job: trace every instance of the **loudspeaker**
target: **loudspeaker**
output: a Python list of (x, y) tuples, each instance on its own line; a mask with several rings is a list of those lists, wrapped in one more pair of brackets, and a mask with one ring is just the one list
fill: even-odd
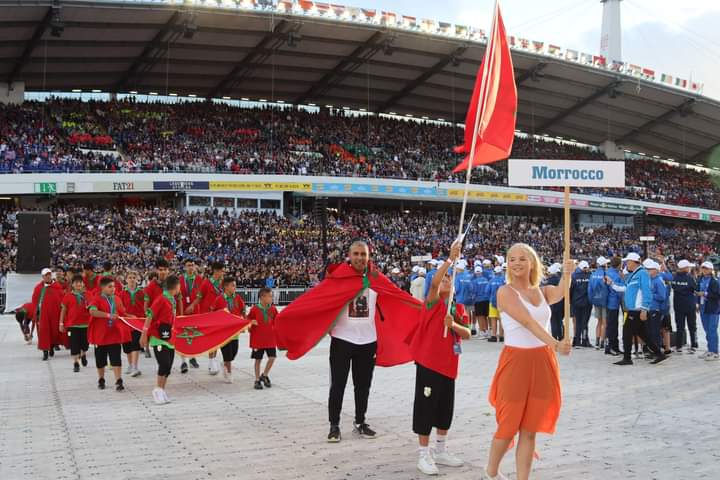
[(29, 273), (38, 274), (44, 267), (50, 267), (50, 212), (21, 212), (17, 214), (18, 226), (18, 247), (16, 265), (16, 271), (19, 273)]

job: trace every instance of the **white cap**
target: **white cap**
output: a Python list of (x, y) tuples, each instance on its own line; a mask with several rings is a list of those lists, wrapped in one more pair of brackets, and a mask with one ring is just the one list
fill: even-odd
[(457, 269), (461, 269), (463, 270), (467, 267), (467, 263), (465, 260), (461, 259), (456, 262), (455, 266)]
[(418, 274), (421, 275), (426, 275), (427, 271), (426, 269), (421, 267), (420, 269), (419, 267)]
[(587, 269), (589, 268), (589, 264), (587, 261), (583, 260), (584, 261), (579, 262), (578, 267), (579, 268), (582, 270)]
[(692, 263), (687, 260), (683, 259), (678, 262), (677, 266), (681, 269), (695, 267), (696, 265)]
[(483, 262), (480, 260), (476, 260), (474, 261), (474, 265), (475, 267), (479, 266), (483, 266), (482, 265)]
[(507, 264), (505, 261), (502, 265), (503, 270), (504, 269), (507, 269)]
[(494, 255), (494, 256), (499, 263), (505, 263), (505, 259), (504, 256), (498, 255)]
[(502, 266), (498, 266), (494, 268), (494, 272), (497, 273), (501, 273), (503, 271), (503, 267)]
[(627, 256), (621, 260), (626, 261), (633, 261), (639, 263), (641, 262), (641, 258), (639, 254), (635, 252), (631, 252), (626, 255)]
[(648, 258), (642, 264), (646, 269), (651, 270), (649, 269), (658, 270), (659, 268), (659, 264), (653, 260)]
[(714, 270), (714, 264), (708, 261), (706, 261), (701, 264), (702, 269), (703, 268), (706, 268), (712, 270)]
[(603, 256), (601, 256), (597, 258), (596, 263), (599, 266), (603, 266), (607, 265), (610, 261), (606, 258)]
[(428, 263), (434, 266), (436, 266), (440, 263), (439, 261), (435, 259), (431, 259)]
[(41, 276), (43, 276), (47, 274), (51, 274), (52, 272), (53, 271), (49, 268), (43, 268), (41, 272)]
[(412, 271), (413, 273), (417, 273), (420, 269), (421, 268), (417, 265), (416, 265), (412, 267)]
[(482, 266), (475, 266), (474, 271), (476, 273), (482, 273), (483, 271), (483, 270)]
[(395, 274), (399, 274), (400, 273), (400, 269), (396, 267), (391, 270), (391, 273)]
[(555, 274), (559, 273), (562, 269), (562, 265), (559, 263), (554, 263), (548, 268), (548, 272), (551, 274)]
[(485, 265), (492, 265), (492, 261), (488, 259), (484, 259), (486, 260), (483, 260), (482, 264)]

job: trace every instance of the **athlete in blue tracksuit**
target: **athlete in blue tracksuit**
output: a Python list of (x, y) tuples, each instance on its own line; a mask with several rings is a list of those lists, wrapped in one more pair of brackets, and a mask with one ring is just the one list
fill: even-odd
[(708, 351), (703, 357), (707, 360), (718, 360), (718, 320), (720, 316), (720, 285), (714, 275), (714, 269), (712, 263), (705, 261), (702, 265), (702, 276), (699, 282), (698, 300), (701, 319), (706, 335), (708, 346)]
[(588, 284), (588, 297), (590, 302), (594, 309), (597, 320), (596, 337), (596, 348), (605, 347), (605, 327), (607, 322), (608, 310), (607, 305), (610, 288), (605, 281), (607, 260), (603, 257), (597, 258), (597, 268), (590, 276)]
[(652, 295), (650, 277), (649, 273), (641, 264), (639, 255), (632, 251), (624, 259), (627, 263), (628, 273), (625, 278), (625, 286), (612, 284), (612, 288), (616, 291), (624, 292), (624, 305), (628, 315), (623, 327), (623, 359), (615, 364), (620, 365), (632, 365), (631, 348), (634, 336), (638, 336), (646, 345), (655, 356), (653, 364), (660, 363), (667, 358), (657, 345), (648, 334), (646, 325), (651, 304)]
[(592, 308), (588, 296), (588, 285), (590, 277), (590, 273), (588, 269), (587, 262), (581, 262), (576, 270), (572, 275), (570, 292), (571, 306), (571, 314), (575, 320), (575, 328), (574, 333), (573, 346), (591, 347), (588, 335), (588, 324), (591, 314)]
[(663, 279), (659, 271), (659, 265), (655, 264), (653, 267), (657, 267), (648, 269), (651, 279), (651, 288), (652, 296), (648, 321), (648, 334), (656, 345), (662, 345), (662, 332), (661, 334), (662, 319), (667, 303), (667, 289)]
[(462, 268), (457, 272), (455, 285), (456, 291), (456, 302), (465, 306), (465, 309), (469, 316), (474, 308), (474, 295), (473, 274)]
[(497, 292), (506, 282), (505, 274), (502, 267), (500, 266), (494, 268), (494, 275), (490, 282), (490, 305), (489, 312), (491, 328), (491, 336), (488, 341), (493, 342), (499, 340), (502, 342), (504, 340), (502, 328), (500, 321), (500, 315), (497, 309)]
[(489, 329), (487, 319), (489, 312), (490, 288), (490, 283), (481, 266), (477, 266), (474, 270), (473, 283), (473, 288), (475, 296), (474, 301), (474, 311), (472, 331), (475, 331), (475, 322), (477, 322), (480, 332), (485, 332)]
[(698, 347), (696, 317), (696, 299), (695, 292), (698, 291), (697, 283), (695, 277), (690, 273), (690, 269), (695, 266), (685, 259), (678, 262), (678, 269), (673, 276), (672, 284), (673, 296), (673, 306), (675, 317), (676, 326), (675, 349), (676, 353), (682, 353), (682, 349), (686, 342), (686, 335), (685, 337), (686, 325), (689, 332), (689, 342), (690, 346), (687, 352), (693, 354)]
[[(607, 341), (605, 349), (605, 353), (617, 356), (621, 353), (619, 345), (619, 319), (621, 302), (622, 298), (620, 293), (610, 288), (608, 294), (607, 306), (608, 312), (606, 330), (606, 335)], [(610, 265), (605, 274), (610, 283), (620, 286), (624, 286), (624, 282), (620, 274), (621, 261), (619, 257), (612, 257)]]

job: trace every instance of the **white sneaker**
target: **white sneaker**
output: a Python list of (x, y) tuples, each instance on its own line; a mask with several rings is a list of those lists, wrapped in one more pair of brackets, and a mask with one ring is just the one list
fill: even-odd
[(141, 375), (141, 371), (138, 368), (134, 367), (133, 366), (131, 373), (130, 371), (130, 376), (133, 377), (137, 377)]
[(126, 375), (130, 375), (133, 371), (133, 366), (129, 364), (125, 372)]
[(162, 392), (162, 396), (166, 404), (167, 403), (171, 403), (171, 399), (168, 397), (167, 392), (163, 389), (160, 391)]
[(702, 354), (698, 355), (698, 357), (696, 358), (703, 360), (709, 356), (710, 354), (711, 356), (711, 352), (707, 351)]
[(428, 452), (427, 454), (421, 454), (418, 461), (417, 468), (423, 473), (427, 475), (438, 475), (439, 471), (433, 459), (432, 455)]
[(163, 390), (159, 388), (156, 388), (152, 390), (152, 394), (154, 401), (157, 405), (162, 405), (166, 403), (165, 398), (163, 394)]
[(715, 353), (711, 353), (705, 357), (705, 361), (716, 361), (720, 360), (720, 354)]
[(230, 372), (225, 368), (223, 368), (223, 375), (225, 382), (225, 383), (232, 384), (233, 382), (233, 376), (232, 372)]
[(490, 476), (487, 472), (487, 467), (483, 467), (482, 472), (481, 480), (508, 480), (506, 476), (504, 476), (498, 469), (498, 472), (496, 476)]
[(447, 452), (447, 450), (441, 453), (433, 452), (433, 458), (436, 464), (445, 466), (454, 467), (460, 467), (464, 465), (464, 461), (461, 459)]
[(219, 363), (217, 359), (213, 358), (214, 359), (210, 359), (209, 364), (208, 371), (209, 369), (209, 374), (213, 376), (218, 374), (219, 372)]

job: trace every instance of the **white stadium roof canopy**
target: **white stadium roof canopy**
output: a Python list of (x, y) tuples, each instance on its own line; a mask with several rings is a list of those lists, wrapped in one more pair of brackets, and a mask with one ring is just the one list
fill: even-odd
[[(154, 92), (203, 97), (280, 101), (293, 104), (315, 104), (462, 122), (485, 45), (484, 32), (478, 29), (382, 12), (309, 1), (216, 0), (13, 1), (0, 0), (0, 83), (24, 81), (26, 91), (53, 91)], [(610, 138), (620, 147), (690, 163), (701, 163), (720, 142), (720, 102), (700, 95), (701, 86), (631, 64), (606, 65), (603, 58), (511, 36), (519, 95), (518, 130), (597, 145)]]

